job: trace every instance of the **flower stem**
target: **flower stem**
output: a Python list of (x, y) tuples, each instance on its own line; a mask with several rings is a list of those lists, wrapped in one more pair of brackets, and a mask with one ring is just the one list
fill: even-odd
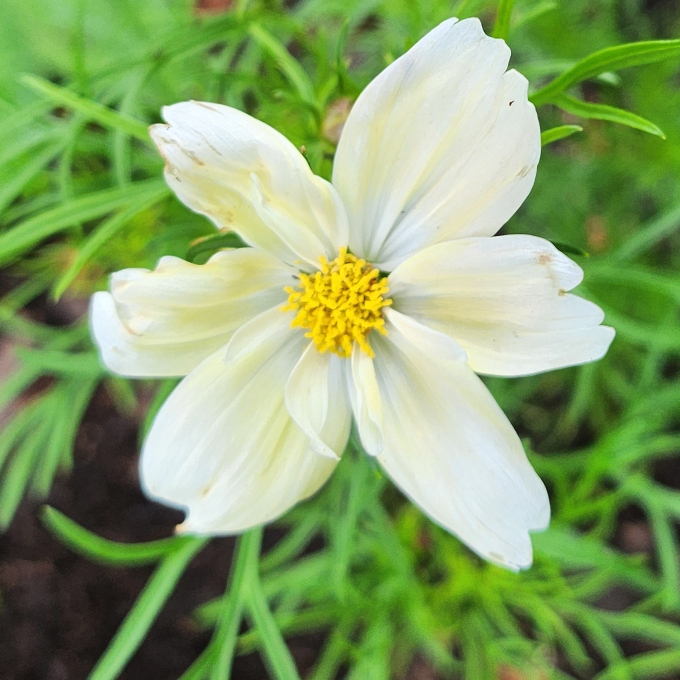
[(248, 586), (250, 581), (258, 578), (258, 560), (260, 551), (262, 535), (262, 528), (258, 527), (249, 531), (238, 538), (229, 581), (222, 611), (213, 639), (210, 646), (217, 650), (217, 655), (210, 678), (212, 680), (228, 680), (230, 676), (238, 633)]

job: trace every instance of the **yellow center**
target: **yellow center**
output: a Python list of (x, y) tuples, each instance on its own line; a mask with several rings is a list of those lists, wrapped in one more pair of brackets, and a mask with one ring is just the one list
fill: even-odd
[(298, 288), (288, 287), (284, 290), (289, 294), (288, 302), (281, 311), (298, 311), (291, 326), (310, 329), (306, 336), (314, 341), (320, 352), (330, 351), (344, 357), (351, 356), (353, 342), (356, 341), (364, 352), (373, 358), (374, 354), (367, 340), (370, 331), (375, 329), (383, 335), (387, 334), (382, 308), (392, 304), (392, 300), (386, 298), (388, 291), (387, 278), (379, 279), (379, 270), (348, 252), (346, 248), (342, 248), (338, 257), (329, 263), (324, 256), (320, 258), (321, 269), (313, 274), (300, 273), (300, 284)]

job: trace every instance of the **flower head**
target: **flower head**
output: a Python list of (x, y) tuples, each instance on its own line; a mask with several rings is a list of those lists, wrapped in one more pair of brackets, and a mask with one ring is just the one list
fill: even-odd
[(485, 558), (514, 570), (531, 564), (530, 531), (546, 528), (550, 517), (546, 489), (529, 464), (515, 431), (476, 374), (520, 376), (595, 360), (605, 353), (614, 335), (596, 305), (567, 293), (582, 280), (582, 270), (545, 240), (531, 236), (494, 236), (526, 198), (533, 184), (540, 153), (540, 130), (524, 77), (507, 67), (510, 52), (505, 43), (485, 36), (477, 19), (443, 22), (385, 70), (362, 93), (348, 117), (339, 142), (331, 184), (314, 175), (297, 149), (274, 129), (237, 110), (214, 104), (187, 102), (164, 108), (165, 125), (154, 126), (151, 133), (166, 162), (166, 180), (184, 203), (221, 227), (235, 230), (250, 247), (219, 252), (203, 266), (163, 257), (155, 270), (125, 270), (112, 276), (110, 293), (96, 293), (92, 305), (92, 328), (104, 362), (111, 370), (127, 376), (186, 376), (159, 412), (143, 447), (141, 475), (148, 495), (187, 510), (184, 530), (206, 534), (236, 533), (273, 519), (323, 486), (344, 450), (353, 418), (363, 445), (414, 504)]

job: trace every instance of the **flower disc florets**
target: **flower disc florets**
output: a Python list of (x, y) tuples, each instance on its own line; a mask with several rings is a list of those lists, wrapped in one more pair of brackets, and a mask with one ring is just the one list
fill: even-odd
[(380, 278), (380, 272), (365, 261), (347, 252), (347, 248), (341, 248), (339, 256), (329, 263), (324, 256), (320, 258), (321, 269), (313, 274), (300, 273), (300, 288), (285, 287), (290, 299), (282, 311), (298, 311), (291, 325), (310, 329), (306, 336), (314, 341), (320, 352), (330, 351), (343, 357), (350, 357), (353, 343), (355, 340), (364, 352), (373, 357), (374, 353), (367, 340), (368, 333), (374, 329), (386, 335), (382, 308), (392, 304), (392, 300), (387, 298), (388, 288), (386, 277)]

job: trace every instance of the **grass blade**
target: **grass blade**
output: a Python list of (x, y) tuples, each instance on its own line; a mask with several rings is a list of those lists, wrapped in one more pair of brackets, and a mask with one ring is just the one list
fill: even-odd
[(121, 131), (147, 143), (151, 142), (148, 131), (148, 125), (127, 115), (119, 113), (97, 102), (82, 97), (67, 89), (54, 84), (42, 78), (32, 75), (22, 75), (21, 82), (26, 86), (58, 105), (67, 107), (83, 115), (89, 120), (95, 121), (105, 127)]
[(102, 538), (82, 527), (57, 510), (49, 506), (44, 506), (41, 515), (41, 519), (46, 528), (62, 542), (80, 554), (95, 562), (116, 566), (137, 566), (153, 563), (177, 551), (185, 545), (190, 544), (195, 540), (191, 537), (179, 536), (146, 543), (128, 544), (119, 543)]
[(515, 0), (500, 0), (497, 12), (495, 24), (492, 33), (493, 37), (507, 40), (510, 29), (510, 21)]
[(163, 184), (163, 180), (153, 179), (91, 193), (75, 199), (28, 219), (0, 235), (0, 265), (6, 264), (33, 247), (43, 240), (67, 228), (102, 216), (130, 203), (140, 197), (155, 194)]
[(555, 97), (579, 82), (592, 78), (606, 71), (613, 71), (623, 68), (651, 63), (674, 57), (680, 55), (680, 39), (670, 40), (647, 41), (625, 44), (603, 49), (589, 55), (529, 97), (533, 103), (538, 106), (554, 101)]
[(167, 186), (159, 185), (156, 190), (148, 195), (142, 195), (141, 200), (133, 202), (129, 207), (125, 208), (105, 221), (96, 228), (83, 243), (75, 259), (54, 286), (52, 294), (53, 299), (58, 300), (96, 252), (102, 247), (134, 218), (140, 213), (154, 205), (167, 196), (169, 192)]
[(665, 135), (661, 129), (653, 123), (631, 112), (619, 108), (601, 104), (586, 102), (562, 93), (555, 101), (556, 105), (570, 114), (584, 118), (610, 121), (643, 131), (656, 136), (666, 139)]
[(541, 144), (544, 146), (570, 136), (583, 130), (582, 126), (574, 125), (565, 125), (546, 130), (541, 133)]
[(106, 651), (89, 676), (87, 680), (115, 680), (143, 640), (161, 608), (165, 603), (191, 560), (200, 549), (204, 547), (209, 539), (191, 537), (183, 545), (166, 557), (156, 570), (140, 595), (132, 610), (128, 614)]

